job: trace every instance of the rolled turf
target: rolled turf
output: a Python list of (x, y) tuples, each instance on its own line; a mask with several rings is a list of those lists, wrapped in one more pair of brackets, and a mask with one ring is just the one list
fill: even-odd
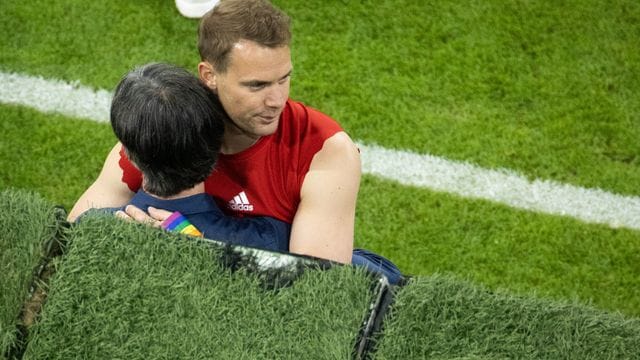
[(256, 274), (240, 269), (232, 271), (220, 263), (221, 250), (202, 242), (111, 218), (98, 216), (85, 219), (70, 231), (68, 248), (58, 265), (40, 321), (31, 333), (24, 359), (57, 358), (100, 358), (153, 359), (174, 358), (258, 359), (345, 359), (351, 356), (364, 320), (374, 299), (371, 276), (351, 267), (336, 267), (326, 271), (307, 270), (290, 286), (269, 290)]
[(640, 351), (640, 319), (630, 318), (580, 305), (529, 297), (520, 297), (505, 293), (491, 291), (451, 277), (436, 275), (428, 277), (413, 278), (409, 284), (398, 292), (395, 304), (392, 308), (385, 323), (384, 334), (377, 347), (376, 359), (442, 359), (463, 358), (514, 359), (518, 358), (543, 359), (627, 359), (638, 358)]
[(37, 194), (18, 189), (6, 189), (0, 192), (0, 345), (0, 358), (20, 344), (20, 333), (19, 328), (26, 325), (21, 317), (22, 308), (31, 295), (35, 278), (47, 252), (48, 246), (54, 239), (60, 228), (54, 206)]

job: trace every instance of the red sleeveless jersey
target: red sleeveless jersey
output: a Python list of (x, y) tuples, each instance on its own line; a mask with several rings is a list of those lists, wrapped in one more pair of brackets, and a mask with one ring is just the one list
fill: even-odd
[[(240, 153), (229, 155), (221, 154), (213, 172), (205, 181), (205, 191), (214, 197), (219, 206), (228, 214), (235, 216), (270, 216), (289, 223), (293, 221), (300, 199), (300, 189), (313, 157), (322, 147), (325, 140), (343, 130), (334, 120), (319, 111), (289, 99), (281, 115), (276, 133), (260, 138), (257, 143)], [(121, 149), (119, 164), (123, 171), (122, 181), (134, 192), (140, 188), (143, 176), (129, 161)]]

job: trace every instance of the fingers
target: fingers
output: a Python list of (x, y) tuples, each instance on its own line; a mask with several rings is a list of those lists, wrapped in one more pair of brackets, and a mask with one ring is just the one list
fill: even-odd
[(160, 227), (162, 221), (158, 221), (142, 210), (132, 205), (127, 205), (125, 208), (126, 215), (128, 215), (131, 220), (141, 223), (149, 225), (155, 227)]
[(155, 227), (161, 227), (162, 222), (171, 216), (172, 212), (165, 210), (152, 207), (148, 208), (149, 213), (147, 213), (135, 206), (131, 205), (127, 205), (124, 212), (120, 210), (115, 213), (117, 217), (127, 221), (133, 221), (141, 223)]
[(128, 221), (133, 221), (133, 219), (123, 211), (122, 210), (118, 210), (115, 214), (115, 216), (123, 220)]
[(162, 223), (164, 221), (171, 216), (172, 212), (166, 210), (154, 208), (155, 207), (149, 207), (148, 210), (150, 216), (154, 219)]

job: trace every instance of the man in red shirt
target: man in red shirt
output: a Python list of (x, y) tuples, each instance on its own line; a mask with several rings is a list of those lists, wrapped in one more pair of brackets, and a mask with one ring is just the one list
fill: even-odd
[[(219, 98), (230, 119), (225, 125), (222, 152), (217, 167), (206, 181), (206, 189), (227, 212), (239, 216), (270, 216), (292, 223), (289, 251), (350, 264), (353, 248), (355, 209), (361, 173), (359, 150), (346, 133), (330, 117), (288, 98), (292, 66), (290, 52), (289, 18), (266, 0), (224, 0), (204, 16), (200, 24), (198, 46), (201, 58), (198, 68), (199, 77)], [(99, 177), (82, 195), (68, 216), (71, 221), (88, 208), (124, 206), (140, 186), (141, 176), (124, 155), (117, 143), (108, 156)], [(148, 213), (128, 205), (126, 215), (138, 221), (159, 224), (170, 213), (150, 208)]]

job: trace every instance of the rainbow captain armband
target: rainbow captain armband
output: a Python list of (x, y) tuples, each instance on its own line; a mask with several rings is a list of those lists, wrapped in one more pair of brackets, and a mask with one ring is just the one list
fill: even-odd
[(166, 230), (173, 231), (192, 236), (203, 237), (203, 235), (194, 225), (190, 223), (188, 219), (179, 212), (175, 210), (168, 218), (162, 222), (161, 227)]

